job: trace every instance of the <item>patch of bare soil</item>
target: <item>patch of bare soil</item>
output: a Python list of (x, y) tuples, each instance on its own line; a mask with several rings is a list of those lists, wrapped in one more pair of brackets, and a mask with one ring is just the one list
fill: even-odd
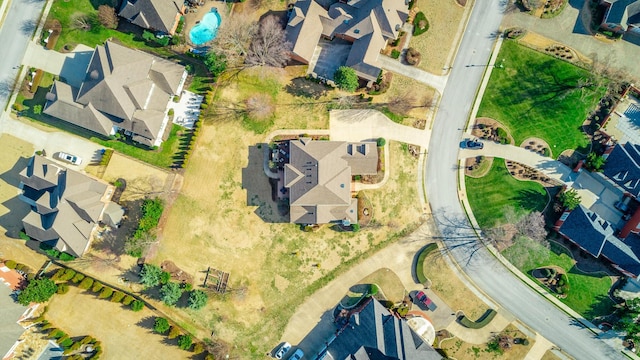
[(592, 60), (573, 49), (558, 43), (551, 39), (545, 37), (539, 34), (528, 31), (523, 37), (518, 40), (521, 44), (566, 61), (576, 64), (590, 64)]
[(187, 273), (181, 269), (172, 261), (168, 260), (164, 260), (160, 265), (161, 269), (170, 273), (171, 275), (171, 279), (181, 283), (186, 283), (193, 284), (193, 276)]
[(412, 125), (414, 126), (412, 127), (419, 129), (424, 130), (426, 126), (426, 119), (416, 119)]
[(505, 160), (506, 166), (512, 176), (519, 180), (528, 181), (534, 181), (540, 184), (546, 188), (551, 187), (559, 186), (562, 184), (554, 179), (548, 177), (543, 173), (535, 169), (525, 165), (515, 162), (509, 160)]
[(548, 144), (544, 140), (535, 137), (531, 137), (524, 140), (520, 146), (521, 147), (526, 149), (537, 153), (540, 155), (548, 157), (552, 157), (552, 153)]
[(358, 223), (363, 227), (368, 225), (371, 220), (373, 216), (373, 206), (371, 202), (364, 192), (360, 191), (357, 196), (358, 202)]
[(505, 143), (505, 139), (507, 144), (514, 144), (514, 139), (505, 127), (499, 122), (493, 119), (485, 117), (477, 118), (472, 130), (472, 135), (479, 138), (492, 141)]

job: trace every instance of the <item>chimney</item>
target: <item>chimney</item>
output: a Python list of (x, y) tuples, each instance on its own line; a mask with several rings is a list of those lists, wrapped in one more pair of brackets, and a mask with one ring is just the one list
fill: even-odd
[(640, 223), (640, 208), (636, 209), (632, 217), (627, 222), (623, 227), (621, 231), (620, 230), (619, 238), (624, 239), (630, 234), (630, 232), (636, 229)]
[(577, 164), (575, 168), (573, 170), (574, 173), (580, 172), (579, 171), (582, 167), (584, 163), (583, 159), (582, 161), (581, 159)]

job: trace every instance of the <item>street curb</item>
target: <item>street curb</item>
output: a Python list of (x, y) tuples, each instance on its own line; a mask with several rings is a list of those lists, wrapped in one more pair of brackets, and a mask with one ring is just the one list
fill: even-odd
[(4, 0), (0, 6), (0, 29), (3, 25), (9, 8), (12, 3), (12, 0)]
[(455, 36), (454, 43), (455, 44), (450, 51), (445, 62), (445, 66), (446, 70), (443, 70), (442, 75), (444, 76), (448, 76), (451, 70), (453, 62), (455, 62), (463, 36), (462, 35), (466, 30), (471, 16), (470, 16), (475, 6), (475, 0), (471, 0), (469, 4), (466, 5), (464, 10), (463, 17), (464, 21), (459, 26)]

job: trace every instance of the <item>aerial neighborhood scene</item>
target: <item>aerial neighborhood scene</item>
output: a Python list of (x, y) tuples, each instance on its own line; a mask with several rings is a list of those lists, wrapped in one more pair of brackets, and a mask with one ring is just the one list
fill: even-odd
[(263, 359), (302, 360), (525, 359), (529, 360), (636, 359), (640, 341), (640, 66), (640, 0), (0, 0), (0, 278), (0, 355), (7, 359)]

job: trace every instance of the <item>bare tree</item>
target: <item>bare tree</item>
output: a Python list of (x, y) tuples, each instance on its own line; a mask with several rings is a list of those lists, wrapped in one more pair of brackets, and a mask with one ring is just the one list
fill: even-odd
[(91, 20), (88, 16), (82, 13), (75, 13), (71, 18), (71, 27), (74, 29), (80, 30), (87, 31), (91, 30), (92, 27)]
[(258, 32), (254, 36), (248, 51), (245, 63), (250, 66), (263, 66), (284, 67), (289, 60), (289, 52), (291, 48), (291, 43), (286, 41), (284, 29), (277, 17), (272, 15), (265, 18), (260, 24)]
[(545, 228), (545, 224), (544, 217), (542, 213), (538, 211), (534, 211), (526, 215), (517, 223), (517, 227), (519, 234), (527, 237), (541, 243), (546, 246), (548, 246), (548, 242), (546, 240), (547, 235), (547, 231)]
[(216, 38), (212, 45), (215, 52), (219, 54), (224, 54), (228, 63), (232, 66), (242, 63), (242, 58), (248, 53), (250, 44), (258, 29), (258, 24), (245, 12), (241, 13), (235, 13), (230, 20), (226, 22), (226, 25), (220, 28)]
[(398, 114), (405, 115), (415, 107), (416, 99), (414, 94), (408, 91), (404, 91), (390, 97), (386, 105), (388, 106), (389, 110), (393, 112)]
[(118, 17), (114, 8), (110, 6), (106, 5), (100, 5), (98, 8), (98, 19), (104, 27), (112, 29), (116, 29), (118, 25)]
[(247, 114), (252, 118), (258, 120), (263, 120), (268, 118), (272, 116), (274, 112), (275, 108), (273, 102), (271, 98), (268, 94), (261, 93), (257, 93), (250, 96), (245, 102)]

